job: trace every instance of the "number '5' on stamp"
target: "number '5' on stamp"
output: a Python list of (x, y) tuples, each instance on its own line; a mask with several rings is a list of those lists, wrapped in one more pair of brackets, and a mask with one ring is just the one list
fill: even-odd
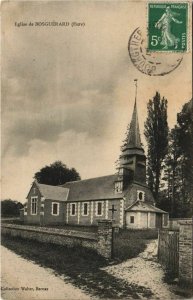
[(186, 52), (188, 47), (187, 48), (188, 26), (188, 3), (178, 2), (179, 3), (169, 2), (159, 2), (153, 3), (148, 3), (148, 51), (161, 52)]

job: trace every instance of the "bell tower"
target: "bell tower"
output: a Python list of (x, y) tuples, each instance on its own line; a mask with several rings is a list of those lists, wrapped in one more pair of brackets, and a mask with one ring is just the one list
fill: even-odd
[(121, 148), (121, 154), (119, 158), (118, 175), (117, 181), (115, 183), (115, 191), (117, 186), (122, 186), (123, 190), (132, 180), (139, 183), (146, 184), (146, 157), (144, 153), (144, 149), (142, 147), (140, 135), (138, 118), (137, 107), (137, 79), (134, 79), (136, 88), (135, 95), (135, 100), (133, 112), (131, 121), (127, 131), (126, 138), (122, 147)]

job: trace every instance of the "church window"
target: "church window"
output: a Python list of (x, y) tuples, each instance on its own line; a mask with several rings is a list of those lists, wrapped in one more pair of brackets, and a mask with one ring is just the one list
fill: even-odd
[(86, 201), (84, 204), (83, 202), (82, 211), (82, 215), (84, 216), (88, 216), (88, 204)]
[(103, 202), (97, 202), (96, 205), (96, 215), (98, 216), (102, 216), (103, 213), (102, 208), (103, 210), (102, 203)]
[(137, 200), (142, 201), (146, 200), (145, 199), (145, 192), (143, 191), (138, 190), (137, 193)]
[(33, 215), (37, 215), (37, 199), (38, 201), (37, 197), (32, 197), (31, 200), (31, 214)]
[(121, 181), (117, 182), (115, 182), (115, 193), (122, 193), (123, 182)]
[(134, 216), (130, 216), (130, 223), (132, 223), (133, 225), (134, 221)]
[(71, 203), (70, 211), (70, 215), (73, 216), (77, 215), (76, 214), (76, 203)]
[(36, 192), (36, 188), (34, 186), (33, 191), (34, 195)]
[(59, 215), (59, 203), (57, 203), (53, 202), (52, 205), (52, 215), (56, 215), (54, 216)]

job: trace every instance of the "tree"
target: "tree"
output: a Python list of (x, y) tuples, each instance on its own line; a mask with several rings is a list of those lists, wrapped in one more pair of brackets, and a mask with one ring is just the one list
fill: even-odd
[(56, 161), (50, 165), (44, 167), (39, 171), (35, 173), (34, 178), (40, 183), (44, 184), (58, 186), (56, 185), (61, 185), (67, 182), (72, 181), (80, 180), (81, 179), (79, 173), (73, 168), (70, 169), (64, 164), (60, 161)]
[(6, 217), (19, 216), (20, 214), (19, 210), (24, 207), (23, 206), (20, 202), (19, 202), (15, 200), (7, 199), (1, 201), (1, 215), (2, 217)]
[(148, 115), (145, 124), (145, 128), (144, 132), (147, 142), (148, 146), (147, 163), (147, 168), (148, 182), (150, 189), (151, 189), (156, 200), (158, 203), (158, 196), (160, 185), (160, 181), (161, 173), (163, 166), (163, 162), (168, 150), (168, 132), (169, 132), (167, 120), (167, 99), (161, 97), (157, 91), (156, 94), (153, 98), (149, 100), (147, 107)]
[(172, 217), (176, 217), (177, 216), (178, 206), (179, 201), (178, 200), (180, 196), (180, 192), (179, 190), (182, 184), (182, 178), (181, 173), (182, 175), (181, 160), (181, 154), (179, 146), (178, 135), (177, 126), (175, 126), (171, 131), (169, 135), (168, 153), (165, 158), (164, 163), (165, 163), (164, 170), (164, 177), (161, 179), (166, 182), (165, 188), (162, 192), (162, 195), (165, 194), (165, 199), (162, 197), (160, 205), (162, 209), (164, 209), (163, 204), (164, 206), (164, 201), (168, 208), (170, 208), (166, 211), (169, 211)]
[(193, 193), (193, 100), (191, 100), (183, 106), (182, 110), (178, 115), (177, 113), (178, 133), (178, 138), (179, 146), (181, 153), (183, 157), (183, 171), (184, 179), (185, 179), (184, 183), (186, 187), (186, 190), (191, 197)]
[(169, 203), (170, 203), (170, 213), (172, 217), (187, 217), (191, 216), (192, 212), (193, 186), (193, 122), (193, 101), (191, 100), (183, 106), (182, 111), (177, 114), (177, 125), (172, 129), (169, 137), (169, 141), (168, 154), (165, 161), (164, 178), (163, 178), (166, 182), (166, 188), (165, 192)]

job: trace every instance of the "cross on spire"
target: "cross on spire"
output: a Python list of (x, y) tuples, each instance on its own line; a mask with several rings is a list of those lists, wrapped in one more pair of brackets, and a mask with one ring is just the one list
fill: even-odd
[(135, 104), (137, 100), (137, 85), (138, 79), (134, 79), (135, 85), (136, 86), (135, 93)]

